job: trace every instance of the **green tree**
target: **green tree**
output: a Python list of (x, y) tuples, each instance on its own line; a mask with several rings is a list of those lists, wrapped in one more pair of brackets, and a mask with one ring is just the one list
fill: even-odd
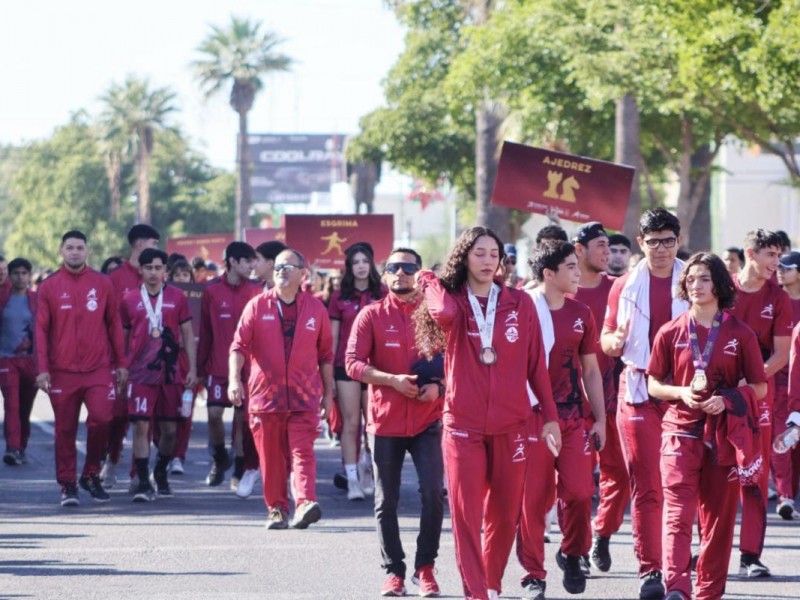
[(232, 17), (230, 25), (226, 28), (214, 26), (197, 49), (204, 56), (193, 63), (196, 77), (207, 98), (226, 86), (231, 85), (229, 101), (231, 108), (238, 114), (239, 126), (237, 153), (237, 175), (235, 232), (238, 239), (242, 239), (244, 227), (248, 225), (251, 200), (250, 164), (248, 141), (248, 114), (253, 105), (256, 94), (264, 88), (263, 77), (272, 73), (290, 70), (292, 58), (275, 51), (282, 41), (275, 33), (261, 30), (261, 23)]
[[(134, 149), (137, 179), (137, 222), (150, 224), (152, 220), (152, 209), (151, 205), (149, 163), (157, 132), (168, 129), (167, 117), (177, 109), (173, 103), (176, 95), (167, 88), (159, 88), (151, 89), (148, 80), (128, 76), (123, 84), (114, 84), (101, 98), (105, 105), (101, 117), (107, 151), (106, 167), (109, 175), (112, 216), (118, 210), (116, 180), (120, 173), (122, 151)], [(124, 144), (123, 149), (118, 146)]]

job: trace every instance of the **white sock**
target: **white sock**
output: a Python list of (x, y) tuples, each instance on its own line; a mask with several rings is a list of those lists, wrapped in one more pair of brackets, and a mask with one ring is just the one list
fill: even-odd
[(345, 464), (345, 470), (348, 481), (358, 481), (358, 472), (356, 464)]

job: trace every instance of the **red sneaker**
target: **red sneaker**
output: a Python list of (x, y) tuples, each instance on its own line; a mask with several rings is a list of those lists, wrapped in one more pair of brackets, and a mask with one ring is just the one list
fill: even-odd
[(406, 595), (406, 589), (402, 578), (391, 573), (384, 583), (381, 590), (381, 595), (385, 597), (401, 597)]
[(434, 576), (434, 569), (433, 565), (426, 565), (419, 568), (414, 574), (412, 578), (412, 582), (419, 586), (419, 595), (426, 598), (439, 597), (440, 591), (438, 584)]

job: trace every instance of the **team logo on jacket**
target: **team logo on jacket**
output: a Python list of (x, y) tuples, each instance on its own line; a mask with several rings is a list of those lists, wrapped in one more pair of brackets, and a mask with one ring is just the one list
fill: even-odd
[(583, 333), (585, 332), (584, 323), (583, 319), (579, 317), (575, 321), (573, 325), (573, 330), (574, 332)]
[(736, 356), (737, 354), (739, 342), (738, 338), (733, 338), (728, 341), (725, 345), (723, 349), (724, 354), (732, 356)]
[(92, 288), (87, 295), (87, 299), (86, 308), (90, 311), (95, 312), (98, 308), (97, 293), (95, 288)]
[(305, 326), (307, 330), (312, 330), (312, 331), (316, 329), (316, 320), (314, 317), (310, 317), (312, 318), (309, 318)]
[(505, 336), (509, 343), (514, 343), (519, 340), (518, 319), (518, 311), (511, 311), (505, 319), (505, 325), (506, 327)]
[(772, 304), (768, 304), (762, 308), (760, 316), (765, 319), (773, 319), (773, 315), (774, 311), (773, 306)]
[(514, 463), (518, 462), (522, 462), (526, 460), (525, 452), (527, 441), (527, 437), (518, 433), (513, 443), (516, 445), (516, 449), (513, 454), (510, 461)]

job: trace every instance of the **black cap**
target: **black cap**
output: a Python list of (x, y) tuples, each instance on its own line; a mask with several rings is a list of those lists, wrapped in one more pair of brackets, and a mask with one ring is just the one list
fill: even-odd
[(585, 224), (580, 227), (573, 239), (573, 242), (586, 246), (587, 246), (589, 242), (601, 236), (608, 237), (608, 235), (600, 222), (594, 221)]
[(517, 250), (515, 245), (510, 243), (505, 243), (504, 246), (504, 252), (506, 256), (512, 256), (516, 258), (517, 256)]
[(781, 266), (792, 268), (796, 268), (800, 269), (800, 252), (793, 251), (785, 254), (780, 257), (779, 261)]

